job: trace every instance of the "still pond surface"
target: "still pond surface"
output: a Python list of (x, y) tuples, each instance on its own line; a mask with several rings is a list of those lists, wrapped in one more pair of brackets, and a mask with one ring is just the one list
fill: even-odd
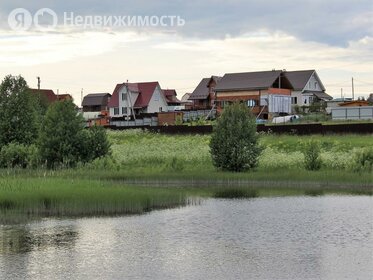
[(0, 226), (0, 279), (373, 279), (373, 197), (326, 196), (324, 197), (303, 197), (263, 198), (248, 200), (205, 200), (201, 205), (153, 212), (142, 216), (106, 218), (63, 219), (47, 219), (22, 225)]

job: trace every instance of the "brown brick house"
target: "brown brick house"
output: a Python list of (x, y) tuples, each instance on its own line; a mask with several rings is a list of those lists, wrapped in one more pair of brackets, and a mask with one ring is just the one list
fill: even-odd
[(271, 70), (271, 71), (237, 73), (225, 74), (215, 88), (216, 100), (218, 112), (222, 110), (227, 104), (238, 101), (241, 102), (245, 102), (252, 112), (260, 118), (267, 119), (277, 115), (290, 114), (291, 112), (291, 91), (293, 87), (282, 71)]
[(215, 100), (215, 89), (218, 83), (221, 79), (221, 77), (217, 76), (212, 76), (209, 78), (205, 78), (201, 80), (201, 81), (189, 98), (189, 100), (193, 101), (193, 109), (210, 109), (214, 106)]

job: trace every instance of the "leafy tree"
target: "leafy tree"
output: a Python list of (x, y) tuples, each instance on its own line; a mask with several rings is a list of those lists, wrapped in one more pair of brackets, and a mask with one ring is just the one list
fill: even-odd
[(80, 149), (81, 132), (84, 128), (84, 125), (82, 116), (77, 114), (74, 104), (70, 101), (64, 101), (62, 102), (56, 102), (50, 105), (44, 118), (43, 124), (40, 130), (39, 141), (39, 148), (42, 161), (46, 163), (47, 167), (51, 168), (59, 165), (74, 166), (79, 160), (80, 154), (79, 147)]
[(46, 163), (47, 168), (52, 168), (60, 166), (65, 166), (69, 167), (74, 166), (79, 162), (88, 162), (100, 157), (104, 156), (109, 152), (110, 146), (106, 136), (106, 132), (101, 128), (93, 128), (87, 131), (84, 127), (84, 121), (81, 115), (78, 114), (72, 101), (54, 102), (49, 108), (44, 118), (43, 125), (40, 130), (39, 141), (39, 147), (41, 160)]
[(33, 97), (29, 91), (27, 84), (23, 77), (19, 76), (15, 77), (16, 76), (7, 75), (0, 85), (0, 146), (6, 145), (13, 142), (28, 145), (34, 142), (37, 138), (39, 121), (40, 121), (39, 112), (37, 111)]
[(254, 116), (252, 115), (244, 104), (235, 103), (223, 109), (225, 110), (217, 121), (210, 143), (210, 150), (214, 166), (223, 170), (239, 172), (256, 167), (258, 162), (258, 158), (261, 152), (261, 149), (258, 144), (258, 137), (256, 133), (256, 124)]
[(108, 140), (106, 132), (104, 128), (99, 126), (94, 126), (90, 128), (82, 130), (79, 134), (80, 141), (79, 142), (79, 152), (80, 150), (79, 159), (82, 162), (88, 162), (93, 160), (99, 158), (106, 156), (110, 151), (110, 144)]

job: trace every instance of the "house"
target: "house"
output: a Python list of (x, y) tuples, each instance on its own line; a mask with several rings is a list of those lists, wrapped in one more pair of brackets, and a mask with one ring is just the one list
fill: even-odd
[(298, 106), (305, 106), (307, 107), (311, 105), (315, 102), (325, 102), (334, 99), (324, 91), (326, 90), (323, 84), (315, 70), (301, 70), (299, 71), (284, 71), (284, 76), (287, 78), (294, 88), (291, 93), (293, 107), (297, 105)]
[(50, 104), (57, 101), (58, 99), (57, 95), (55, 94), (53, 90), (47, 89), (30, 89), (31, 94), (34, 94), (41, 98), (47, 105), (51, 105)]
[(60, 94), (58, 95), (57, 96), (57, 100), (60, 101), (71, 101), (69, 100), (73, 101), (73, 97), (69, 94)]
[(181, 99), (181, 103), (184, 107), (187, 110), (191, 110), (193, 107), (193, 101), (189, 99), (191, 95), (191, 93), (185, 93), (182, 97)]
[(212, 76), (209, 78), (205, 78), (201, 80), (201, 81), (189, 98), (189, 100), (193, 101), (193, 109), (210, 109), (214, 106), (215, 102), (215, 88), (221, 79), (221, 77), (217, 76)]
[(166, 97), (160, 86), (158, 82), (142, 82), (140, 83), (126, 83), (118, 84), (115, 88), (109, 103), (108, 104), (109, 109), (109, 113), (111, 117), (126, 117), (134, 115), (145, 113), (168, 112), (168, 105)]
[(165, 90), (162, 90), (166, 98), (168, 106), (179, 106), (181, 105), (181, 101), (177, 98), (177, 93), (175, 89), (169, 89)]
[(271, 70), (273, 71), (270, 71), (235, 73), (225, 74), (215, 88), (218, 113), (221, 112), (227, 104), (234, 102), (245, 102), (251, 109), (252, 113), (258, 116), (258, 118), (268, 119), (278, 115), (291, 114), (291, 90), (294, 88), (282, 71)]
[(108, 109), (108, 103), (111, 97), (111, 94), (107, 93), (94, 93), (86, 95), (83, 99), (82, 104), (82, 108), (83, 112), (96, 112), (107, 111)]
[(169, 89), (165, 90), (162, 90), (166, 98), (168, 106), (168, 110), (171, 111), (180, 110), (185, 108), (183, 107), (181, 107), (181, 102), (177, 97), (177, 93), (175, 89)]
[(108, 103), (112, 95), (108, 93), (93, 93), (87, 95), (83, 98), (82, 105), (83, 117), (87, 122), (88, 126), (99, 125), (109, 125), (108, 110)]

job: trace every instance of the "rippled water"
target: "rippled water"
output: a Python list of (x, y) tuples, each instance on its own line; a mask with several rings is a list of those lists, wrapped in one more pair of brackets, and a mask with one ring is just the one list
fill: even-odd
[(0, 279), (373, 279), (373, 197), (325, 196), (319, 197), (264, 198), (248, 200), (206, 200), (202, 205), (154, 212), (146, 215), (114, 218), (97, 218), (66, 220), (49, 219), (24, 225), (0, 226)]

